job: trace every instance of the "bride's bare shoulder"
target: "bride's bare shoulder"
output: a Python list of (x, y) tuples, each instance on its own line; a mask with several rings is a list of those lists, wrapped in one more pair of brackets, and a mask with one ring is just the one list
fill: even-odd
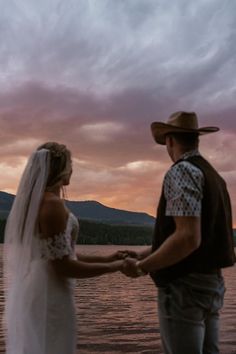
[(40, 208), (40, 212), (44, 214), (46, 213), (46, 214), (54, 211), (55, 212), (59, 212), (63, 211), (66, 212), (66, 211), (63, 200), (57, 196), (52, 194), (46, 194), (45, 192), (45, 194), (43, 197)]
[[(62, 231), (65, 227), (68, 215), (68, 213), (65, 207), (64, 202), (63, 200), (56, 196), (51, 196), (45, 195), (43, 198), (40, 208), (39, 213), (39, 222), (40, 228), (41, 230), (46, 232), (46, 234), (50, 233), (50, 234), (54, 233), (55, 234), (58, 232)], [(51, 232), (48, 231), (50, 230)]]

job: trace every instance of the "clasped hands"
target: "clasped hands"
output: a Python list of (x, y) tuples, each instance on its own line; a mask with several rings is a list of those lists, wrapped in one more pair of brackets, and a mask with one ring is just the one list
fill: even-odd
[(124, 250), (126, 251), (119, 251), (114, 254), (114, 257), (115, 255), (116, 259), (123, 260), (123, 262), (120, 270), (123, 274), (127, 276), (127, 277), (136, 278), (140, 276), (146, 274), (141, 272), (137, 265), (137, 264), (139, 257), (138, 253), (137, 253), (134, 251)]

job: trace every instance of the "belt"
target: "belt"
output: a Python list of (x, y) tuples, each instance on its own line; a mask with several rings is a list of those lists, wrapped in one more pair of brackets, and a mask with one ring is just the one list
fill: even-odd
[(201, 271), (197, 271), (196, 273), (205, 274), (216, 274), (220, 276), (222, 275), (222, 272), (220, 268), (216, 268), (214, 269), (205, 270)]

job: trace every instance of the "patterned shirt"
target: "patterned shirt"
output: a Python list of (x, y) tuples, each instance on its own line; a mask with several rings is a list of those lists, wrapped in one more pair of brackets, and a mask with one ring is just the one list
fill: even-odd
[[(172, 166), (165, 176), (164, 181), (164, 194), (167, 202), (166, 211), (166, 216), (194, 216), (199, 217), (201, 214), (202, 200), (203, 196), (204, 176), (201, 170), (197, 167), (187, 161), (182, 161)], [(180, 158), (181, 160), (185, 160), (189, 157), (194, 156), (200, 156), (198, 150), (193, 150), (183, 154)]]

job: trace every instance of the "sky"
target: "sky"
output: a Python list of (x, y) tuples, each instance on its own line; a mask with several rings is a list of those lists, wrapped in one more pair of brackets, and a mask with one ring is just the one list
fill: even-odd
[(69, 200), (95, 200), (111, 207), (134, 211), (141, 211), (155, 215), (164, 175), (171, 165), (165, 147), (154, 144), (149, 125), (154, 121), (166, 121), (172, 112), (182, 110), (197, 112), (200, 126), (219, 126), (221, 131), (201, 138), (200, 151), (216, 168), (226, 180), (233, 204), (234, 224), (236, 226), (236, 160), (234, 155), (236, 150), (236, 74), (236, 1), (230, 0), (70, 0), (40, 0), (9, 1), (0, 0), (0, 175), (0, 190), (15, 194), (18, 183), (28, 157), (36, 147), (47, 141), (55, 141), (66, 144), (72, 152), (74, 172), (67, 193)]

